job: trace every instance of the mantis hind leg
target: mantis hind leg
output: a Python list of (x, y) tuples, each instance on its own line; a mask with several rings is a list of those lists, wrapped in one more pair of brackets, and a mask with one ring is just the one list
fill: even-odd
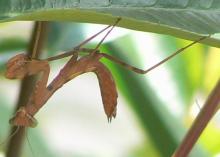
[(129, 64), (124, 62), (117, 58), (112, 56), (105, 53), (100, 53), (102, 56), (126, 68), (134, 72), (141, 74), (145, 74), (151, 71), (159, 66), (172, 58), (182, 52), (186, 49), (199, 42), (200, 41), (204, 40), (205, 39), (210, 36), (206, 36), (202, 37), (195, 41), (187, 45), (186, 46), (179, 49), (161, 61), (151, 67), (146, 70), (143, 70), (130, 65)]

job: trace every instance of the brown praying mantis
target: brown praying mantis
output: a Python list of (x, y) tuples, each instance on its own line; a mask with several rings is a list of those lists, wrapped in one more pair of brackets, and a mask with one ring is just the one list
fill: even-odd
[[(207, 37), (203, 37), (180, 49), (160, 62), (146, 70), (139, 69), (124, 62), (114, 57), (99, 51), (99, 47), (108, 35), (110, 33), (120, 20), (119, 18), (114, 25), (107, 26), (107, 27), (81, 43), (72, 50), (56, 56), (41, 60), (37, 59), (33, 59), (24, 54), (19, 54), (13, 57), (7, 62), (7, 66), (6, 77), (10, 79), (21, 79), (27, 76), (34, 75), (40, 73), (42, 74), (40, 78), (36, 84), (35, 88), (26, 105), (22, 107), (17, 111), (15, 115), (10, 121), (11, 124), (16, 126), (35, 127), (37, 122), (34, 116), (39, 110), (57, 90), (63, 86), (67, 82), (84, 73), (90, 72), (94, 72), (97, 76), (99, 82), (104, 110), (106, 114), (109, 121), (116, 116), (117, 100), (118, 96), (115, 83), (111, 73), (107, 68), (100, 60), (102, 58), (106, 58), (130, 70), (140, 74), (145, 74), (157, 67), (189, 47), (202, 40)], [(68, 56), (72, 56), (69, 60), (60, 71), (50, 84), (48, 86), (48, 78), (50, 73), (50, 69), (49, 62), (55, 60)], [(83, 46), (95, 37), (103, 32), (108, 29), (110, 29), (101, 40), (94, 49), (83, 48)], [(83, 52), (87, 54), (79, 58), (79, 52)]]

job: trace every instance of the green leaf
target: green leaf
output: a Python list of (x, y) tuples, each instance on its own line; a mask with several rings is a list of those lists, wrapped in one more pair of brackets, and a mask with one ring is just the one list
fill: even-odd
[[(137, 1), (129, 0), (58, 0), (50, 1), (52, 0), (31, 0), (27, 1), (23, 0), (10, 1), (6, 0), (1, 0), (0, 5), (0, 21), (25, 20), (31, 20), (68, 21), (87, 22), (92, 23), (113, 24), (117, 17), (121, 17), (122, 19), (118, 26), (131, 29), (156, 33), (167, 34), (181, 38), (192, 40), (196, 40), (202, 35), (214, 34), (220, 32), (220, 2), (212, 0), (196, 0), (192, 1), (186, 0), (178, 0), (174, 1), (168, 0), (139, 0)], [(201, 42), (213, 46), (220, 47), (220, 40), (218, 39), (209, 38)]]
[(203, 79), (203, 83), (202, 87), (204, 92), (208, 95), (212, 90), (217, 82), (220, 76), (220, 64), (219, 59), (220, 61), (220, 56), (219, 49), (215, 48), (210, 48), (208, 52), (205, 60), (204, 75)]
[(27, 42), (21, 38), (11, 37), (13, 38), (7, 38), (3, 40), (0, 41), (0, 55), (1, 53), (10, 52), (8, 51), (12, 52), (13, 51), (24, 50), (27, 45)]

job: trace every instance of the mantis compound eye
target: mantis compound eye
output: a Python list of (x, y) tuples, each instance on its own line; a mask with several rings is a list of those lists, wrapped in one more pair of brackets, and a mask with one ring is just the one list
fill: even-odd
[(37, 126), (37, 121), (34, 117), (27, 113), (24, 107), (22, 107), (17, 111), (15, 116), (9, 120), (9, 122), (11, 125), (18, 126), (32, 127), (33, 128)]
[(7, 68), (7, 70), (5, 76), (10, 79), (19, 78), (23, 78), (26, 74), (27, 72), (26, 67), (27, 69), (26, 65), (28, 61), (28, 57), (24, 54), (19, 54), (13, 57), (8, 61), (6, 66)]

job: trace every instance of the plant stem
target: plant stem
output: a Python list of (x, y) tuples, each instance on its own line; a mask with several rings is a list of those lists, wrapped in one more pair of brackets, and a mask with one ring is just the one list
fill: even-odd
[[(36, 58), (39, 56), (42, 51), (43, 47), (43, 44), (46, 38), (47, 22), (35, 22), (35, 23), (31, 37), (29, 46), (27, 50), (27, 54), (28, 56), (32, 56)], [(22, 80), (20, 89), (19, 96), (15, 111), (17, 111), (17, 109), (26, 104), (27, 104), (28, 99), (35, 85), (36, 79), (36, 75), (35, 77), (31, 76), (32, 77), (27, 77)], [(6, 157), (19, 157), (21, 153), (22, 146), (25, 128), (23, 127), (21, 127), (17, 133), (11, 138), (8, 144), (6, 155)], [(16, 128), (17, 127), (12, 126), (10, 135)]]
[(193, 124), (186, 135), (179, 147), (177, 148), (172, 157), (184, 157), (188, 156), (188, 155), (198, 139), (207, 125), (218, 109), (218, 105), (220, 102), (220, 78), (219, 80), (215, 87), (211, 93), (206, 101), (205, 105), (204, 105), (199, 114), (195, 120)]

